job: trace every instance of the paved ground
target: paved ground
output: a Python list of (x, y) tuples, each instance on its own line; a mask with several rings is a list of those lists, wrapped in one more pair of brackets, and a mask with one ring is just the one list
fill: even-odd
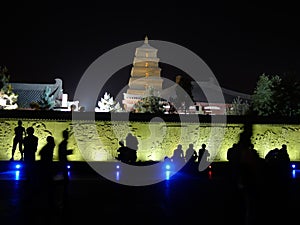
[(39, 182), (32, 182), (25, 180), (23, 168), (15, 169), (16, 163), (0, 162), (0, 220), (2, 225), (11, 224), (17, 225), (26, 224), (34, 225), (39, 224), (45, 225), (50, 224), (123, 224), (157, 225), (178, 224), (261, 224), (272, 223), (281, 219), (287, 224), (296, 219), (299, 208), (298, 204), (300, 199), (300, 184), (297, 171), (291, 177), (286, 185), (259, 185), (249, 190), (234, 185), (229, 178), (228, 168), (227, 164), (212, 164), (212, 168), (204, 172), (183, 170), (166, 180), (151, 185), (141, 186), (127, 186), (108, 180), (94, 172), (87, 164), (72, 164), (69, 173), (69, 181), (66, 185), (60, 180), (54, 181), (53, 186), (44, 185)]

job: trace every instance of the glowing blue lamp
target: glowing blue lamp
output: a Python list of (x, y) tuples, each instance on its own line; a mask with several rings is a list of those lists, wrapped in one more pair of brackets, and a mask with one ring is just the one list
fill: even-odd
[(15, 167), (16, 169), (20, 169), (21, 167), (21, 165), (20, 164), (16, 164)]
[(290, 166), (294, 169), (297, 167), (295, 166), (297, 165), (293, 164)]
[(170, 170), (171, 168), (170, 164), (166, 164), (165, 167), (166, 170)]

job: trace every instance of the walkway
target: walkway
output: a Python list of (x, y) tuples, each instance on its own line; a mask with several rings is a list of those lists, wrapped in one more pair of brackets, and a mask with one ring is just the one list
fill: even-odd
[[(212, 168), (204, 172), (183, 170), (163, 181), (152, 185), (142, 186), (126, 186), (106, 179), (98, 174), (83, 162), (79, 165), (73, 162), (69, 170), (70, 182), (66, 185), (59, 179), (55, 181), (52, 187), (33, 182), (29, 182), (24, 179), (22, 167), (16, 168), (18, 162), (0, 162), (0, 222), (5, 225), (11, 224), (18, 225), (28, 224), (32, 225), (89, 224), (94, 224), (151, 225), (219, 224), (264, 224), (270, 220), (270, 222), (277, 221), (281, 218), (287, 224), (296, 219), (299, 208), (297, 205), (300, 199), (300, 184), (297, 170), (294, 170), (294, 176), (291, 176), (288, 192), (282, 193), (282, 190), (278, 190), (278, 200), (284, 200), (284, 205), (276, 199), (270, 200), (269, 190), (262, 186), (258, 188), (259, 192), (245, 195), (245, 190), (239, 189), (228, 180), (228, 169), (226, 164), (212, 164)], [(276, 216), (276, 220), (269, 219), (271, 215)]]

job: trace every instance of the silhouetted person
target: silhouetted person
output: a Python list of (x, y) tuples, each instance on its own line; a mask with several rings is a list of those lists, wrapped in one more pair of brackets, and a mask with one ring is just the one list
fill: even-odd
[(121, 146), (117, 149), (118, 154), (116, 158), (116, 159), (121, 161), (124, 162), (124, 158), (126, 155), (127, 148), (126, 147), (124, 144), (124, 141), (119, 141), (119, 145)]
[(281, 148), (281, 149), (276, 148), (274, 149), (269, 151), (265, 157), (266, 162), (267, 164), (269, 177), (271, 182), (275, 182), (279, 185), (281, 185), (284, 183), (288, 182), (288, 180), (290, 176), (290, 159), (289, 155), (287, 151), (287, 145), (283, 144)]
[(66, 205), (68, 201), (68, 186), (69, 182), (68, 167), (68, 163), (69, 161), (67, 156), (73, 154), (73, 150), (68, 149), (68, 147), (69, 131), (66, 129), (62, 131), (63, 140), (59, 143), (58, 148), (58, 168), (59, 170), (55, 177), (54, 176), (55, 183), (60, 184), (62, 186), (58, 185), (57, 187), (61, 187), (63, 189), (61, 189), (58, 201), (58, 205), (60, 209), (64, 211), (66, 209)]
[(194, 145), (191, 143), (186, 151), (186, 153), (185, 158), (188, 163), (188, 161), (191, 162), (196, 162), (196, 161), (198, 157), (196, 150), (194, 149)]
[(37, 138), (34, 134), (34, 128), (32, 127), (28, 127), (26, 130), (27, 135), (24, 139), (23, 141), (24, 151), (23, 149), (24, 155), (24, 160), (26, 172), (28, 179), (31, 179), (35, 172), (35, 163), (36, 157), (35, 155), (37, 150), (38, 144), (38, 136)]
[(206, 144), (203, 143), (201, 146), (201, 147), (198, 151), (198, 158), (199, 170), (201, 171), (206, 170), (209, 164), (209, 160), (210, 154), (208, 150), (206, 148)]
[(230, 178), (233, 179), (230, 181), (234, 182), (237, 182), (238, 180), (238, 173), (239, 157), (240, 157), (237, 143), (234, 143), (227, 151), (227, 158), (229, 165)]
[(123, 141), (119, 141), (119, 143), (120, 147), (117, 149), (118, 155), (116, 158), (116, 159), (122, 161), (120, 162), (128, 163), (135, 162), (136, 160), (136, 156), (135, 154), (136, 150), (132, 149), (128, 148), (130, 147), (125, 146)]
[(11, 159), (9, 160), (13, 161), (14, 159), (15, 150), (16, 150), (18, 144), (19, 151), (21, 155), (21, 162), (23, 159), (23, 152), (22, 148), (23, 143), (23, 139), (26, 135), (26, 133), (25, 129), (22, 125), (22, 121), (20, 120), (18, 120), (18, 126), (14, 128), (14, 133), (15, 135), (13, 139), (12, 154)]
[(252, 142), (253, 131), (252, 124), (253, 123), (249, 122), (244, 124), (244, 130), (240, 134), (239, 140), (237, 144), (237, 149), (239, 156), (237, 171), (238, 177), (238, 181), (233, 189), (234, 193), (239, 199), (239, 204), (237, 210), (242, 210), (238, 213), (243, 216), (240, 218), (244, 221), (239, 221), (239, 224), (257, 224), (266, 215), (264, 212), (264, 207), (265, 199), (262, 197), (265, 193), (265, 181), (264, 160), (260, 158)]
[(261, 182), (260, 177), (263, 173), (263, 171), (261, 171), (262, 167), (260, 158), (258, 154), (257, 150), (254, 149), (254, 145), (250, 142), (249, 145), (244, 145), (241, 143), (239, 143), (240, 159), (240, 168), (242, 179), (241, 178), (242, 186), (243, 184), (245, 188), (250, 186), (256, 188), (257, 188), (258, 182)]
[(290, 175), (291, 172), (290, 167), (290, 158), (287, 149), (287, 145), (285, 144), (284, 143), (279, 151), (279, 157), (281, 169), (283, 179), (288, 179)]
[(40, 174), (41, 172), (41, 178), (46, 181), (50, 181), (52, 180), (52, 176), (53, 168), (52, 169), (53, 163), (53, 155), (55, 146), (55, 142), (53, 136), (47, 136), (46, 141), (47, 139), (47, 142), (42, 148), (39, 152), (40, 158), (40, 163), (41, 169)]
[(238, 152), (237, 145), (238, 147), (237, 143), (234, 143), (227, 151), (227, 159), (230, 164), (233, 163), (237, 163), (238, 159)]
[(267, 173), (268, 177), (267, 178), (270, 183), (277, 181), (280, 168), (279, 163), (280, 163), (279, 156), (279, 148), (275, 148), (271, 150), (266, 154), (265, 159), (266, 164), (267, 168)]
[(133, 163), (136, 162), (137, 158), (138, 143), (138, 139), (133, 135), (130, 133), (129, 133), (126, 138), (126, 147), (129, 148), (129, 151), (127, 152), (128, 156), (128, 161), (129, 163)]
[(267, 163), (271, 166), (276, 165), (274, 164), (278, 163), (279, 149), (277, 148), (275, 148), (271, 150), (266, 154), (265, 159)]
[(184, 166), (187, 171), (188, 172), (190, 173), (197, 172), (197, 169), (195, 168), (197, 164), (196, 163), (198, 156), (197, 152), (194, 148), (194, 147), (193, 143), (190, 143), (188, 148), (186, 149), (185, 154), (185, 162), (186, 162), (185, 166)]
[(179, 165), (184, 163), (185, 161), (184, 152), (182, 148), (182, 145), (180, 144), (178, 144), (176, 149), (175, 149), (171, 158), (174, 163), (179, 164)]
[(291, 198), (290, 193), (290, 160), (287, 151), (287, 147), (284, 143), (281, 148), (275, 148), (269, 151), (265, 157), (267, 168), (267, 178), (268, 184), (267, 191), (264, 196), (267, 201), (268, 199), (268, 213), (276, 216), (270, 218), (268, 222), (273, 223), (278, 222), (278, 220), (283, 220), (289, 217), (289, 207)]
[(125, 163), (135, 163), (137, 159), (138, 141), (136, 137), (130, 133), (129, 132), (126, 138), (126, 144), (125, 146), (124, 141), (119, 141), (119, 144), (120, 146), (117, 151), (118, 153), (118, 157), (117, 155), (116, 159), (121, 161)]
[(53, 136), (47, 136), (46, 140), (47, 142), (41, 149), (39, 152), (40, 157), (39, 164), (38, 173), (39, 171), (39, 185), (38, 194), (41, 201), (45, 203), (48, 208), (45, 208), (43, 211), (44, 216), (49, 216), (51, 219), (51, 210), (55, 205), (55, 197), (54, 192), (55, 188), (53, 178), (53, 155), (55, 146), (55, 142)]
[(65, 130), (62, 132), (63, 138), (63, 140), (59, 143), (58, 150), (58, 155), (60, 172), (62, 173), (64, 181), (66, 182), (69, 180), (68, 173), (68, 167), (67, 169), (68, 164), (68, 160), (67, 156), (72, 154), (73, 152), (73, 151), (68, 149), (68, 148), (69, 131)]

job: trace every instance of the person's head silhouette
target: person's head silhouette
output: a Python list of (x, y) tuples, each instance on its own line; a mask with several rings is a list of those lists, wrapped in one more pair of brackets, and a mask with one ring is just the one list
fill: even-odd
[(52, 145), (54, 145), (55, 144), (53, 136), (47, 136), (46, 140), (47, 142), (48, 143)]
[(29, 127), (26, 129), (26, 133), (29, 135), (33, 135), (34, 133), (34, 128), (33, 127)]
[(63, 137), (64, 139), (68, 139), (69, 137), (69, 131), (67, 129), (63, 131)]
[(286, 144), (282, 144), (282, 148), (283, 150), (287, 150), (287, 145)]

